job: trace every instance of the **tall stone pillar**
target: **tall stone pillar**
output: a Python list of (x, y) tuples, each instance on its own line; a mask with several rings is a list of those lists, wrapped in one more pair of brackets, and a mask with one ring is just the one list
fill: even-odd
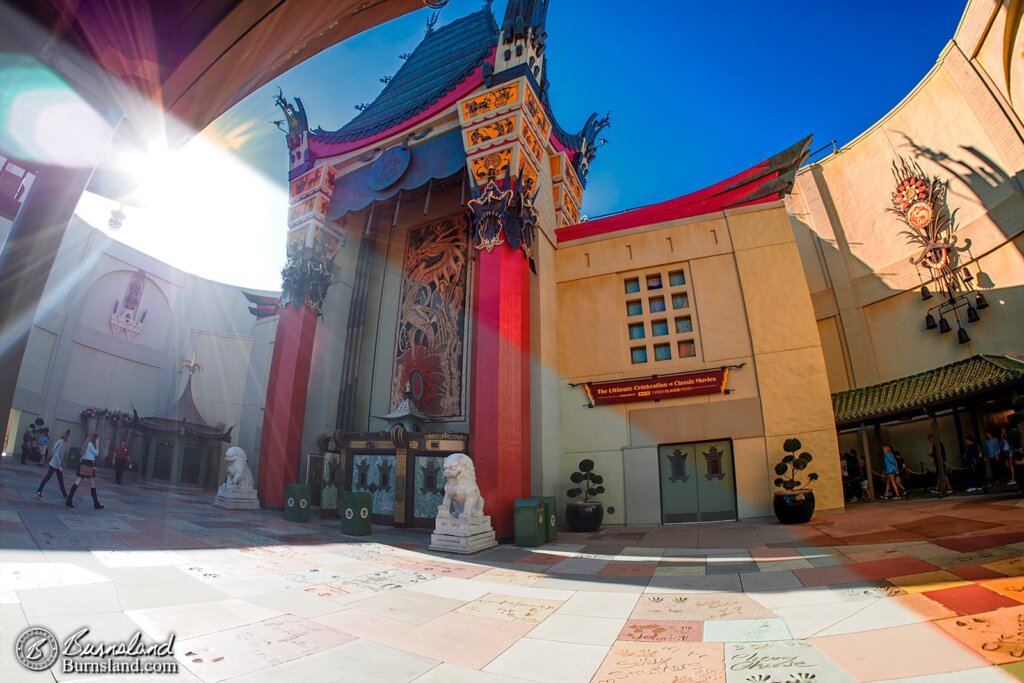
[(335, 182), (335, 171), (327, 166), (320, 166), (300, 175), (290, 182), (289, 229), (287, 247), (288, 261), (283, 273), (282, 298), (279, 307), (279, 319), (271, 363), (261, 440), (257, 485), (259, 497), (264, 508), (283, 508), (285, 485), (299, 481), (307, 391), (318, 319), (331, 277), (334, 256), (342, 238), (335, 225), (327, 221), (326, 216)]
[(531, 407), (530, 296), (537, 215), (532, 202), (537, 193), (539, 164), (547, 163), (548, 151), (542, 141), (547, 139), (551, 127), (528, 80), (523, 77), (503, 83), (460, 103), (459, 110), (474, 198), (468, 203), (474, 217), (475, 258), (469, 455), (473, 458), (482, 495), (498, 538), (514, 536), (513, 500), (531, 495)]

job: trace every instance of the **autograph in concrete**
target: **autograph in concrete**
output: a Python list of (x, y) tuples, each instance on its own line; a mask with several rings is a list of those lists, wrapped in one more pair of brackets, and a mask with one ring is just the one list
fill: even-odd
[(85, 640), (91, 630), (86, 626), (71, 635), (59, 647), (55, 636), (48, 630), (41, 627), (32, 627), (21, 633), (16, 643), (16, 653), (21, 664), (31, 671), (44, 671), (50, 668), (62, 657), (60, 670), (64, 673), (115, 674), (120, 673), (142, 674), (153, 673), (178, 673), (178, 663), (173, 660), (174, 634), (169, 635), (166, 641), (159, 643), (147, 643), (140, 631), (126, 641), (107, 643)]

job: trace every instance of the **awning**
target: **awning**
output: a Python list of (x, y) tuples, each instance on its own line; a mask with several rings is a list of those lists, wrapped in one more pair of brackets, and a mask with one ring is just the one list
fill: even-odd
[(407, 169), (397, 182), (381, 190), (374, 190), (371, 178), (372, 164), (338, 179), (326, 218), (333, 220), (339, 218), (349, 212), (363, 209), (373, 201), (383, 201), (392, 198), (401, 190), (409, 191), (425, 185), (432, 179), (438, 180), (450, 177), (466, 168), (465, 154), (459, 128), (422, 143), (408, 147), (411, 158)]
[(879, 384), (832, 394), (833, 408), (837, 427), (885, 417), (893, 417), (982, 392), (1024, 383), (1024, 359), (1011, 356), (979, 355), (965, 360), (906, 377)]

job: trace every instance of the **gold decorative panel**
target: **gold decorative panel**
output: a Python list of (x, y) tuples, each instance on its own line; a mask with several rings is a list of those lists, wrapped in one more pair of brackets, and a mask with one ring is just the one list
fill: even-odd
[(466, 132), (466, 143), (467, 147), (475, 146), (488, 141), (497, 139), (510, 134), (514, 132), (516, 127), (515, 117), (510, 116), (487, 124)]
[(462, 114), (465, 119), (470, 119), (507, 106), (519, 101), (519, 82), (514, 82), (497, 89), (485, 93), (462, 103)]
[(395, 351), (395, 370), (392, 383), (390, 409), (397, 408), (408, 387), (419, 410), (428, 415), (439, 418), (460, 418), (463, 412), (463, 379), (465, 355), (466, 311), (469, 239), (469, 228), (465, 215), (457, 215), (419, 226), (410, 230), (404, 265), (404, 275), (401, 293)]
[(542, 105), (531, 89), (527, 88), (524, 103), (524, 107), (527, 114), (537, 127), (543, 137), (547, 138), (551, 131), (551, 124), (547, 117)]
[(522, 137), (525, 146), (531, 153), (536, 161), (543, 159), (543, 147), (529, 126), (523, 126)]
[(473, 159), (471, 163), (474, 179), (479, 186), (486, 182), (492, 169), (497, 180), (502, 179), (509, 167), (512, 155), (512, 148), (506, 148)]

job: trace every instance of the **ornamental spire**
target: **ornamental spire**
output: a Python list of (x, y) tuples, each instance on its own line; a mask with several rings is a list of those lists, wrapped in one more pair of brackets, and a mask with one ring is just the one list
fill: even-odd
[(550, 0), (509, 0), (501, 27), (500, 42), (495, 65), (496, 73), (521, 65), (526, 65), (526, 69), (540, 84), (543, 80), (545, 43), (547, 36), (545, 24)]

